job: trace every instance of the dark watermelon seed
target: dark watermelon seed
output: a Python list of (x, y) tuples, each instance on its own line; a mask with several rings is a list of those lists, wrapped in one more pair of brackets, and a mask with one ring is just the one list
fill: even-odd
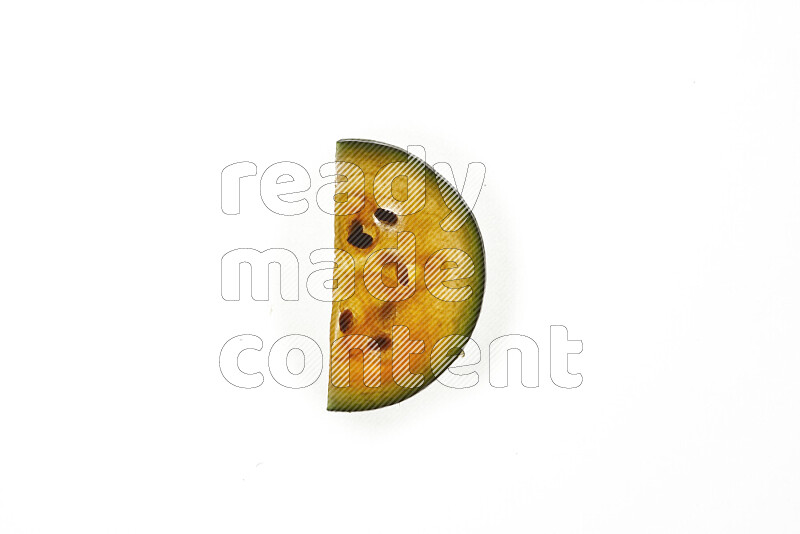
[(373, 239), (370, 235), (363, 232), (363, 226), (359, 223), (354, 223), (351, 227), (347, 242), (352, 245), (360, 249), (368, 248), (373, 243)]
[(345, 332), (352, 326), (353, 320), (353, 313), (349, 309), (345, 309), (339, 316), (339, 326), (341, 331)]
[(390, 211), (382, 208), (378, 208), (374, 214), (376, 219), (389, 225), (394, 225), (397, 223), (398, 219), (397, 215)]

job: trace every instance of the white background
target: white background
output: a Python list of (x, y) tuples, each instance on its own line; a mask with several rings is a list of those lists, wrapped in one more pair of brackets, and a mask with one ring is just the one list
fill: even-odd
[[(2, 264), (0, 403), (0, 532), (500, 532), (797, 532), (800, 515), (800, 438), (797, 413), (800, 192), (800, 13), (797, 2), (651, 2), (425, 3), (203, 3), (8, 3), (0, 16), (2, 67)], [(265, 385), (251, 390), (236, 389), (222, 378), (217, 364), (223, 342), (237, 334), (257, 334), (267, 346), (289, 332), (309, 335), (327, 350), (329, 306), (301, 293), (300, 302), (224, 302), (220, 296), (220, 257), (236, 247), (290, 247), (301, 259), (301, 281), (309, 273), (308, 251), (332, 245), (331, 221), (312, 204), (320, 165), (333, 159), (336, 140), (347, 136), (426, 146), (429, 162), (448, 161), (461, 176), (471, 160), (486, 164), (486, 184), (475, 211), (486, 242), (488, 279), (485, 306), (474, 335), (483, 352), (478, 387), (458, 392), (435, 386), (397, 406), (363, 414), (332, 414), (325, 411), (326, 375), (308, 390), (285, 390), (269, 377), (264, 353), (243, 357), (242, 368), (265, 371)], [(309, 213), (289, 219), (270, 215), (259, 199), (257, 178), (243, 181), (241, 215), (225, 216), (220, 209), (220, 170), (245, 159), (259, 168), (287, 159), (305, 165), (314, 180)], [(510, 387), (496, 390), (488, 384), (488, 344), (510, 332), (532, 336), (541, 347), (541, 386), (526, 390), (512, 371)], [(570, 365), (584, 376), (579, 389), (559, 389), (548, 380), (549, 325), (564, 324), (585, 349)]]

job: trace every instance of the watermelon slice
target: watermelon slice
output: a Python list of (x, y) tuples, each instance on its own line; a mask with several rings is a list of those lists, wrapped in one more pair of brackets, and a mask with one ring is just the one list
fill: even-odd
[(399, 402), (419, 392), (437, 377), (460, 355), (477, 321), (485, 287), (485, 253), (477, 223), (471, 212), (451, 184), (424, 162), (402, 149), (382, 143), (364, 140), (342, 140), (337, 143), (336, 159), (337, 179), (336, 189), (334, 297), (330, 328), (331, 342), (328, 411), (357, 411), (375, 409)]

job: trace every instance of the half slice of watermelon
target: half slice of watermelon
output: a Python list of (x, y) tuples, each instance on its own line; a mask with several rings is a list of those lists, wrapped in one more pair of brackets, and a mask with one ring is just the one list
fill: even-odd
[(331, 338), (330, 378), (327, 409), (331, 411), (357, 411), (375, 409), (399, 402), (419, 392), (443, 372), (460, 354), (476, 324), (483, 298), (485, 282), (485, 254), (477, 222), (469, 209), (451, 184), (424, 162), (402, 149), (382, 143), (364, 140), (342, 140), (337, 143), (336, 158), (337, 180), (336, 189), (334, 299), (330, 328)]

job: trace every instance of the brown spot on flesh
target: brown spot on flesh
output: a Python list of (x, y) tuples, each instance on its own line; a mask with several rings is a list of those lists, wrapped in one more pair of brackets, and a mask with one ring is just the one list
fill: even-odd
[(391, 345), (391, 340), (386, 336), (377, 336), (371, 340), (369, 347), (373, 350), (379, 350), (381, 351), (387, 348)]
[(396, 266), (397, 279), (399, 284), (403, 285), (407, 285), (409, 283), (408, 268), (403, 264), (397, 263)]
[(407, 285), (409, 282), (408, 268), (403, 264), (397, 261), (388, 261), (382, 266), (381, 275), (383, 284), (388, 287), (396, 287), (399, 285)]
[(380, 308), (378, 313), (380, 320), (387, 320), (393, 318), (395, 314), (395, 306), (396, 306), (394, 302), (389, 301), (384, 303)]

